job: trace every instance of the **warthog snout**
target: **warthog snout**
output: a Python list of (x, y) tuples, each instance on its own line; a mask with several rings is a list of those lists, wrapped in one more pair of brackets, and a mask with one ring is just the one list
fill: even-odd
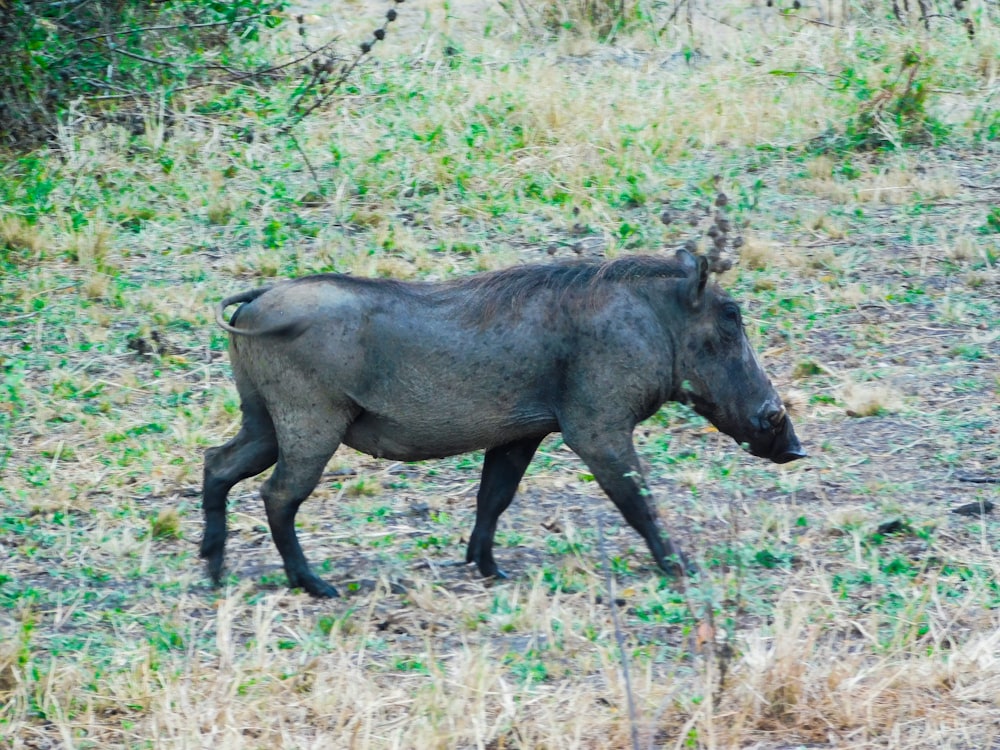
[(751, 454), (761, 457), (767, 458), (773, 462), (781, 464), (807, 457), (795, 433), (785, 406), (779, 402), (769, 400), (760, 409), (752, 420), (759, 432), (758, 438), (749, 442)]

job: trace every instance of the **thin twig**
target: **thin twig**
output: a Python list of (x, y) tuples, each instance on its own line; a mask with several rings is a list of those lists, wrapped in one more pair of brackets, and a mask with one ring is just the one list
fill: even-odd
[(608, 597), (616, 643), (618, 650), (623, 674), (633, 750), (639, 750), (638, 726), (630, 675), (624, 635), (620, 624), (613, 586), (613, 579), (610, 562), (606, 550), (603, 529), (603, 516), (599, 514), (597, 526), (599, 551), (604, 571), (605, 585)]
[[(135, 91), (131, 92), (118, 94), (109, 94), (85, 97), (87, 101), (102, 101), (128, 99), (142, 98), (145, 94), (140, 91)], [(226, 82), (216, 79), (205, 81), (171, 89), (171, 94), (178, 93), (211, 86), (221, 85)]]
[[(277, 72), (305, 61), (325, 51), (338, 40), (334, 39), (326, 43), (313, 52), (282, 64), (253, 71), (229, 71), (232, 75), (227, 79), (213, 79), (171, 89), (172, 94), (183, 92), (205, 87), (221, 85), (260, 77)], [(142, 95), (139, 91), (119, 94), (110, 94), (86, 97), (92, 101), (134, 98)], [(215, 65), (197, 66), (203, 69), (220, 69), (229, 70), (221, 66)], [(92, 81), (93, 85), (111, 86), (104, 82)]]
[(264, 17), (269, 14), (258, 14), (233, 20), (228, 20), (191, 24), (180, 24), (142, 27), (118, 29), (111, 31), (78, 38), (73, 41), (77, 43), (122, 35), (155, 31), (202, 28), (227, 25), (235, 25)]
[(372, 39), (363, 43), (352, 62), (341, 70), (340, 75), (331, 83), (327, 87), (325, 91), (321, 91), (314, 102), (304, 110), (300, 110), (303, 99), (310, 93), (316, 90), (317, 85), (327, 85), (324, 81), (320, 80), (320, 75), (317, 71), (299, 95), (292, 103), (289, 108), (292, 116), (289, 122), (279, 129), (279, 134), (287, 133), (306, 117), (329, 100), (379, 41), (385, 38), (387, 28), (397, 17), (397, 12), (394, 8), (386, 13), (386, 19), (380, 27), (374, 31)]
[(315, 50), (310, 50), (307, 54), (284, 63), (259, 70), (250, 72), (239, 72), (233, 80), (242, 80), (243, 78), (256, 77), (276, 72), (293, 66), (305, 61), (322, 53), (333, 46), (340, 38), (335, 38), (325, 43)]
[(838, 25), (816, 19), (813, 19), (806, 17), (793, 16), (799, 20), (818, 25), (831, 28), (838, 29), (842, 29), (843, 27)]
[(70, 8), (65, 11), (57, 20), (61, 22), (70, 15), (77, 12), (81, 8), (93, 0), (82, 0), (75, 4)]
[(956, 478), (958, 481), (981, 484), (1000, 484), (1000, 477), (990, 476), (957, 475)]
[(134, 53), (120, 48), (112, 44), (108, 44), (108, 48), (111, 52), (144, 62), (165, 67), (174, 68), (178, 67), (175, 63), (163, 60), (159, 60)]
[(665, 25), (670, 24), (677, 16), (680, 10), (689, 0), (678, 0), (669, 16), (666, 21)]
[(318, 186), (321, 184), (317, 173), (313, 167), (305, 152), (293, 134), (290, 132), (286, 134), (291, 138), (292, 143), (303, 159), (312, 176), (314, 181)]
[(716, 23), (732, 28), (738, 31), (742, 30), (739, 26), (730, 22), (721, 19), (711, 15), (707, 13), (704, 13), (705, 18)]
[[(324, 92), (308, 107), (294, 116), (292, 120), (280, 129), (278, 133), (287, 133), (306, 117), (329, 100), (364, 58), (367, 52), (361, 50), (348, 66), (344, 68), (328, 89)], [(312, 80), (306, 85), (300, 95), (294, 100), (289, 109), (294, 112), (301, 104), (302, 100), (313, 88), (318, 79), (318, 75), (314, 75)]]

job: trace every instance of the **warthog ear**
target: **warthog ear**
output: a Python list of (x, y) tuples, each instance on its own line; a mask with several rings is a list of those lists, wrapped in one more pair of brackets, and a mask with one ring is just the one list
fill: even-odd
[(676, 256), (688, 272), (690, 283), (688, 290), (689, 301), (692, 306), (697, 306), (704, 292), (709, 273), (709, 261), (703, 256), (694, 254), (683, 247), (676, 251)]

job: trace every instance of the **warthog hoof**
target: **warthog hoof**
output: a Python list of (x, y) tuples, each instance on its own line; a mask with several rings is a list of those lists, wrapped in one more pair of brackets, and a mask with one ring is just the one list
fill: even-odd
[(224, 562), (224, 536), (222, 541), (216, 540), (212, 540), (207, 537), (203, 542), (200, 552), (200, 556), (206, 561), (206, 568), (213, 585), (217, 587), (221, 585)]
[(305, 591), (312, 596), (318, 598), (339, 598), (339, 593), (336, 588), (317, 576), (311, 574), (296, 577), (294, 580), (290, 575), (289, 580), (289, 584), (290, 588), (299, 588)]
[(699, 573), (699, 567), (682, 552), (675, 545), (671, 544), (672, 550), (664, 558), (657, 561), (662, 571), (667, 575), (673, 577), (678, 577), (696, 575)]

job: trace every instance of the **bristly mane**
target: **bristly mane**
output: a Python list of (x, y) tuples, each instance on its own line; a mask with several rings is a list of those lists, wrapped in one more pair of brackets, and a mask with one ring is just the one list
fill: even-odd
[(648, 255), (632, 255), (604, 262), (586, 261), (573, 261), (540, 265), (523, 265), (492, 272), (454, 279), (446, 282), (448, 286), (478, 291), (487, 295), (498, 294), (506, 298), (519, 298), (542, 289), (593, 288), (605, 283), (630, 282), (648, 278), (685, 278), (689, 274), (686, 268), (674, 257), (663, 257)]
[(572, 294), (581, 300), (597, 303), (601, 290), (617, 284), (627, 284), (651, 278), (686, 278), (689, 274), (688, 268), (674, 256), (632, 255), (608, 261), (576, 261), (520, 265), (501, 270), (452, 279), (438, 283), (427, 283), (331, 274), (320, 274), (298, 279), (294, 283), (327, 280), (360, 286), (392, 287), (397, 294), (409, 294), (453, 303), (460, 298), (470, 320), (482, 324), (487, 323), (503, 310), (517, 310), (526, 300), (543, 291)]
[(626, 284), (650, 278), (686, 278), (690, 272), (677, 258), (646, 255), (632, 255), (604, 262), (586, 261), (574, 261), (541, 265), (525, 265), (457, 279), (445, 282), (449, 290), (467, 297), (469, 302), (468, 316), (481, 324), (488, 322), (503, 309), (517, 309), (526, 300), (543, 291), (553, 291), (564, 294), (577, 292), (580, 298), (596, 303), (602, 290), (614, 284)]

